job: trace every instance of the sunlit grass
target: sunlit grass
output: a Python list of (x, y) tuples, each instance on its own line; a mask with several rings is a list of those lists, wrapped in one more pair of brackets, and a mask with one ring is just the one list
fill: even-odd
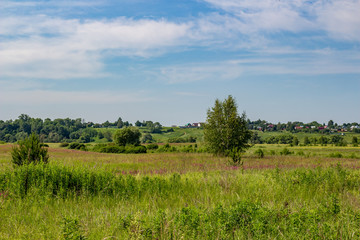
[[(324, 146), (293, 147), (282, 145), (257, 145), (249, 149), (243, 156), (244, 166), (234, 166), (229, 163), (229, 159), (205, 153), (160, 153), (138, 154), (111, 154), (79, 151), (60, 148), (58, 144), (49, 144), (50, 161), (49, 169), (43, 171), (39, 168), (30, 168), (26, 171), (14, 170), (11, 163), (11, 144), (0, 145), (0, 239), (63, 239), (65, 220), (75, 224), (70, 230), (91, 239), (171, 239), (285, 239), (355, 239), (360, 238), (359, 218), (360, 214), (360, 169), (359, 148)], [(28, 192), (21, 194), (22, 184), (30, 175), (35, 174), (28, 182)], [(259, 158), (254, 152), (261, 148), (265, 154), (264, 158)], [(72, 185), (59, 185), (60, 181), (71, 182), (78, 182)], [(289, 155), (280, 155), (284, 148), (288, 149)], [(329, 157), (330, 153), (342, 157)], [(93, 191), (91, 186), (99, 186)], [(245, 218), (246, 224), (241, 223)]]

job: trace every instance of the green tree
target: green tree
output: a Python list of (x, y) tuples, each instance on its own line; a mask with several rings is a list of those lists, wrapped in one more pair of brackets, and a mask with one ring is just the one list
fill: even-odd
[(113, 140), (111, 131), (106, 130), (106, 131), (103, 132), (104, 138), (106, 138), (108, 142), (112, 142)]
[(300, 143), (299, 142), (298, 138), (294, 136), (292, 139), (292, 142), (290, 143), (294, 146), (296, 146)]
[(328, 128), (330, 128), (330, 129), (334, 127), (334, 123), (333, 120), (329, 120), (328, 123)]
[(353, 136), (352, 141), (353, 146), (356, 147), (358, 146), (358, 138), (355, 136)]
[(138, 119), (135, 123), (136, 128), (137, 127), (141, 127), (142, 125), (142, 124)]
[(153, 140), (152, 135), (150, 133), (146, 133), (146, 135), (145, 133), (141, 140), (142, 143), (151, 143)]
[(215, 106), (208, 110), (206, 123), (204, 127), (204, 139), (208, 146), (210, 151), (217, 155), (232, 157), (233, 163), (237, 164), (241, 163), (241, 153), (250, 147), (249, 141), (252, 136), (251, 130), (248, 130), (245, 112), (240, 117), (237, 111), (237, 106), (233, 97), (230, 95), (223, 102), (217, 99), (215, 102)]
[(304, 144), (305, 146), (310, 145), (310, 141), (308, 137), (306, 135), (304, 139)]
[(115, 143), (121, 146), (125, 146), (126, 145), (131, 144), (136, 146), (140, 144), (140, 140), (141, 134), (139, 130), (133, 127), (126, 127), (115, 132), (113, 139)]
[(12, 161), (14, 165), (18, 165), (18, 166), (32, 163), (36, 164), (41, 162), (46, 163), (48, 163), (49, 155), (48, 156), (48, 151), (43, 145), (40, 141), (40, 140), (39, 136), (33, 133), (28, 137), (23, 140), (18, 142), (18, 146), (14, 146), (11, 153), (12, 157)]
[(124, 124), (124, 122), (123, 122), (121, 117), (119, 117), (117, 121), (116, 120), (115, 124), (117, 128), (122, 128)]
[(319, 141), (318, 141), (322, 146), (327, 145), (328, 141), (329, 141), (327, 137), (323, 136), (322, 135), (319, 139)]

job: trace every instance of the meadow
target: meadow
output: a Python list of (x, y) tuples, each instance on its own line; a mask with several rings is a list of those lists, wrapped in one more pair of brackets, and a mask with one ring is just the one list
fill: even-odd
[[(135, 154), (111, 154), (65, 149), (54, 143), (49, 146), (50, 161), (48, 165), (32, 165), (14, 168), (11, 163), (11, 144), (0, 145), (0, 239), (276, 239), (360, 239), (360, 147), (310, 146), (256, 145), (248, 150), (243, 157), (244, 162), (242, 166), (232, 166), (227, 158), (213, 156), (207, 153), (186, 153), (182, 152)], [(258, 153), (259, 149), (265, 154), (262, 158)]]

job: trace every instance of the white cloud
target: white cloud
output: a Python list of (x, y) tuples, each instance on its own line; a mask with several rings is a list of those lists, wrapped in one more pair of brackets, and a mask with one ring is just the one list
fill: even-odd
[(307, 19), (301, 16), (300, 10), (306, 9), (308, 7), (305, 1), (298, 0), (296, 1), (262, 0), (244, 0), (240, 1), (232, 0), (203, 0), (232, 14), (234, 21), (242, 22), (242, 25), (246, 25), (249, 30), (255, 31), (266, 31), (273, 32), (285, 30), (286, 31), (296, 32), (304, 30), (308, 30), (312, 28), (312, 23)]
[(103, 59), (108, 54), (146, 57), (170, 47), (180, 45), (190, 28), (189, 24), (177, 24), (162, 20), (136, 20), (124, 18), (109, 20), (96, 20), (81, 22), (77, 20), (66, 20), (44, 16), (30, 17), (6, 18), (0, 19), (0, 35), (6, 36), (0, 43), (0, 70), (3, 77), (20, 77), (56, 79), (86, 77), (100, 77), (103, 64)]
[[(307, 32), (312, 37), (320, 36), (324, 38), (323, 30), (333, 38), (343, 40), (360, 41), (360, 19), (357, 11), (360, 7), (360, 0), (347, 0), (317, 1), (311, 2), (303, 0), (286, 1), (282, 0), (202, 0), (226, 12), (201, 14), (196, 18), (179, 22), (172, 22), (165, 19), (152, 20), (146, 19), (135, 19), (122, 17), (113, 19), (91, 20), (65, 19), (43, 15), (19, 16), (6, 15), (0, 18), (0, 80), (9, 77), (57, 79), (86, 78), (100, 78), (106, 76), (104, 60), (109, 56), (143, 57), (147, 58), (186, 47), (203, 46), (214, 49), (225, 48), (233, 50), (245, 49), (253, 52), (258, 50), (279, 52), (287, 49), (286, 44), (291, 45), (281, 33), (287, 31), (298, 34), (297, 42), (308, 41), (300, 33)], [(221, 79), (233, 79), (241, 76), (241, 71), (236, 67), (226, 63), (219, 66), (178, 66), (174, 68), (162, 68), (160, 76), (169, 83), (200, 81), (215, 76)], [(38, 2), (21, 2), (4, 1), (5, 8), (26, 7), (38, 6)], [(84, 1), (76, 1), (71, 6), (83, 6), (91, 3)], [(64, 1), (49, 1), (48, 5), (64, 4)], [(282, 46), (277, 48), (273, 46)]]
[(242, 74), (242, 68), (238, 65), (230, 63), (224, 62), (226, 63), (219, 63), (197, 64), (199, 65), (189, 64), (181, 65), (164, 67), (154, 74), (155, 78), (170, 84), (185, 83), (201, 81), (224, 81), (233, 80), (239, 78)]
[(327, 4), (322, 8), (318, 10), (318, 22), (332, 37), (336, 39), (349, 40), (353, 40), (360, 41), (360, 16), (359, 18), (360, 10), (360, 0), (343, 0), (341, 1), (334, 1), (329, 4)]
[(147, 102), (153, 100), (153, 98), (145, 96), (147, 94), (142, 91), (134, 92), (130, 93), (128, 92), (106, 91), (66, 91), (44, 90), (23, 90), (19, 89), (7, 90), (6, 91), (1, 89), (0, 92), (0, 105), (45, 105), (60, 104), (64, 105), (83, 104), (94, 104), (98, 105), (105, 104), (119, 104), (124, 103)]
[(72, 1), (59, 0), (37, 1), (22, 1), (24, 2), (16, 1), (2, 0), (1, 5), (3, 9), (10, 9), (25, 8), (44, 7), (68, 7), (66, 8), (73, 7), (89, 7), (104, 4), (104, 1), (94, 1), (96, 0), (88, 1), (78, 1), (80, 0)]
[(310, 51), (298, 51), (289, 49), (286, 51), (279, 51), (279, 53), (273, 52), (262, 52), (260, 57), (258, 53), (250, 54), (243, 58), (234, 59), (223, 62), (217, 62), (177, 65), (164, 67), (151, 73), (154, 79), (158, 79), (169, 84), (178, 84), (194, 82), (201, 82), (208, 83), (216, 81), (242, 81), (246, 80), (247, 76), (276, 75), (283, 75), (287, 74), (300, 76), (311, 75), (336, 74), (360, 74), (360, 52), (348, 51), (337, 51), (329, 49)]
[(247, 28), (255, 32), (270, 32), (287, 31), (297, 33), (306, 32), (323, 31), (327, 32), (330, 37), (343, 40), (360, 41), (360, 20), (359, 16), (360, 0), (341, 0), (319, 1), (296, 0), (292, 1), (282, 0), (244, 0), (240, 1), (236, 0), (202, 0), (229, 13), (233, 18), (232, 22), (243, 22), (238, 26), (243, 29), (243, 25), (247, 25)]

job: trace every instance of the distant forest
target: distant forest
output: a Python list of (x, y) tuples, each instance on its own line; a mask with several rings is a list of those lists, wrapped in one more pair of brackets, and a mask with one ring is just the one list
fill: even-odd
[[(120, 128), (134, 126), (127, 121), (123, 121), (120, 117), (114, 122), (107, 121), (103, 123), (86, 122), (80, 118), (74, 119), (67, 118), (63, 119), (56, 119), (52, 120), (48, 118), (44, 120), (37, 118), (33, 118), (25, 114), (21, 114), (16, 120), (8, 120), (6, 121), (0, 120), (0, 141), (9, 142), (15, 142), (23, 139), (33, 132), (40, 135), (41, 139), (46, 142), (75, 142), (86, 143), (95, 141), (95, 138), (104, 139), (110, 143), (112, 140), (112, 132), (106, 129), (113, 128)], [(248, 126), (250, 130), (267, 131), (287, 131), (292, 133), (301, 132), (315, 133), (346, 132), (353, 132), (360, 133), (360, 127), (358, 123), (348, 123), (340, 125), (331, 120), (326, 124), (321, 124), (315, 121), (310, 123), (297, 122), (279, 123), (275, 124), (262, 120), (252, 121), (248, 120)], [(149, 133), (162, 133), (162, 126), (159, 122), (145, 121), (137, 121), (133, 124), (138, 127), (146, 127)]]

